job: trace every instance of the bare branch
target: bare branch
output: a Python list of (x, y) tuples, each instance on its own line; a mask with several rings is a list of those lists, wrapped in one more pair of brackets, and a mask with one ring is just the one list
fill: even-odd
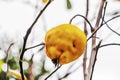
[[(101, 9), (99, 10), (98, 18), (97, 19), (99, 19), (99, 20), (96, 21), (96, 26), (95, 26), (95, 30), (93, 31), (92, 35), (87, 39), (87, 41), (92, 38), (96, 33), (105, 24), (103, 23), (104, 22), (105, 12), (106, 11), (106, 7), (107, 7), (107, 2), (105, 3), (104, 12), (103, 12), (103, 17), (102, 17), (102, 12)], [(102, 22), (101, 22), (101, 25), (99, 26), (100, 19), (102, 17)], [(104, 4), (103, 3), (101, 3), (102, 4), (100, 8), (102, 8), (103, 9), (103, 6)], [(97, 21), (99, 21), (98, 23)], [(99, 26), (99, 27), (98, 26)]]
[(28, 68), (30, 76), (30, 80), (34, 80), (34, 77), (32, 72), (33, 62), (33, 56), (35, 55), (32, 55), (29, 65), (29, 68)]
[[(89, 7), (89, 0), (86, 0), (86, 12), (85, 16), (88, 21), (88, 17)], [(86, 21), (85, 19), (84, 24), (84, 31), (86, 35), (88, 34)]]
[(21, 48), (23, 48), (20, 56), (19, 63), (20, 67), (20, 71), (22, 78), (22, 80), (24, 80), (24, 75), (23, 68), (22, 61), (25, 51), (27, 40), (31, 32), (31, 31), (35, 24), (38, 20), (42, 14), (48, 6), (52, 1), (53, 0), (49, 0), (48, 2), (42, 10), (41, 10), (36, 18), (32, 24), (27, 31), (25, 37), (24, 38), (23, 47)]
[(85, 20), (89, 25), (91, 29), (91, 32), (95, 30), (94, 29), (91, 24), (87, 19), (87, 18), (82, 15), (78, 14), (76, 14), (76, 15), (72, 17), (69, 23), (71, 24), (74, 18), (78, 17), (79, 16), (85, 19)]
[(93, 36), (96, 37), (96, 36), (94, 36), (98, 30), (103, 26), (99, 26), (101, 27), (97, 27), (97, 28), (91, 35), (87, 40), (87, 41), (91, 39)]
[(115, 45), (116, 46), (120, 46), (120, 44), (118, 43), (108, 43), (110, 44), (105, 44), (100, 46), (99, 48), (106, 47), (107, 46), (111, 46)]
[[(92, 38), (92, 49), (90, 59), (88, 66), (88, 75), (87, 76), (88, 80), (90, 80), (90, 79), (92, 72), (92, 66), (94, 63), (96, 53), (96, 49), (94, 48), (96, 45), (96, 39), (94, 38)], [(98, 15), (94, 29), (96, 30), (92, 33), (92, 36), (96, 37), (96, 33), (101, 27), (100, 25), (99, 27), (100, 20), (102, 17), (102, 12), (104, 5), (104, 3), (107, 1), (103, 0), (102, 0), (100, 4), (100, 6), (99, 10)], [(90, 38), (90, 37), (86, 40), (88, 41)]]
[(78, 65), (75, 69), (72, 69), (78, 61), (76, 61), (76, 62), (69, 66), (69, 68), (67, 68), (67, 72), (64, 76), (60, 78), (59, 76), (58, 79), (59, 80), (61, 80), (67, 77), (75, 72), (81, 67), (84, 66), (82, 64)]
[(92, 78), (95, 66), (97, 58), (98, 51), (101, 44), (102, 40), (100, 40), (97, 46), (94, 48), (96, 52), (94, 60), (92, 67), (92, 72), (91, 73), (90, 80), (92, 80)]
[(102, 0), (101, 5), (100, 3), (100, 8), (98, 14), (98, 15), (94, 29), (95, 29), (99, 26), (100, 20), (102, 17), (102, 13), (104, 5), (104, 4), (106, 0)]
[(11, 43), (8, 48), (6, 54), (7, 54), (6, 57), (6, 64), (8, 61), (9, 53), (10, 49), (14, 44), (15, 43)]
[(60, 80), (61, 80), (69, 76), (71, 73), (67, 73), (67, 74), (63, 76), (64, 77), (57, 79)]
[(45, 43), (41, 43), (36, 45), (25, 49), (25, 51), (31, 49), (38, 47), (42, 45), (43, 45), (44, 47)]
[[(10, 49), (14, 45), (14, 43), (11, 43), (8, 48), (6, 52), (7, 55), (6, 55), (6, 61), (5, 61), (7, 65), (7, 72), (8, 72), (9, 68), (8, 68), (8, 58), (9, 58), (9, 51), (10, 51)], [(6, 75), (7, 75), (7, 74)], [(7, 77), (7, 76), (6, 77)]]
[(120, 36), (120, 33), (117, 32), (110, 27), (106, 22), (107, 21), (104, 21), (107, 27), (113, 32), (119, 36)]
[(60, 69), (62, 65), (61, 65), (57, 67), (58, 68), (54, 70), (51, 74), (47, 76), (44, 80), (46, 80), (51, 76), (59, 69)]
[(103, 25), (115, 19), (120, 17), (120, 15), (116, 15), (118, 16), (115, 16), (103, 23)]
[[(84, 76), (84, 80), (87, 80), (87, 64), (86, 66), (87, 58), (87, 44), (86, 47), (84, 54), (83, 63), (83, 70)], [(89, 0), (86, 0), (86, 16), (85, 14), (86, 19), (88, 19), (89, 7)], [(85, 20), (84, 23), (84, 31), (87, 37), (88, 32), (87, 28), (87, 24)], [(92, 30), (91, 29), (91, 31), (92, 31)]]
[(100, 26), (102, 26), (104, 21), (105, 13), (106, 13), (107, 1), (105, 3), (103, 14), (102, 19)]

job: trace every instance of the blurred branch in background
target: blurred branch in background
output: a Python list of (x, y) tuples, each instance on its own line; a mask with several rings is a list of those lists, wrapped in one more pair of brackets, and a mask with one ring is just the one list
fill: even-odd
[(32, 71), (33, 65), (33, 56), (35, 55), (32, 55), (32, 56), (29, 63), (29, 68), (28, 68), (30, 80), (34, 80), (34, 76)]
[(7, 74), (9, 71), (9, 66), (8, 62), (9, 58), (9, 53), (10, 49), (14, 44), (15, 43), (11, 43), (6, 52), (6, 61), (5, 61), (7, 65), (7, 69), (6, 76), (6, 80), (7, 80)]

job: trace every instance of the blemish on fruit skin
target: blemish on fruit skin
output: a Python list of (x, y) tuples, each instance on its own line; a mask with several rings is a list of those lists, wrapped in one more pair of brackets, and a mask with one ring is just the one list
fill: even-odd
[[(87, 38), (86, 37), (83, 31), (78, 28), (77, 26), (70, 24), (61, 24), (63, 25), (59, 25), (51, 29), (47, 32), (45, 37), (46, 49), (46, 53), (48, 57), (52, 59), (55, 58), (55, 59), (59, 58), (59, 64), (66, 64), (75, 60), (82, 55), (85, 49), (86, 45)], [(50, 50), (49, 50), (52, 46), (54, 48)]]
[(74, 41), (73, 44), (74, 49), (76, 46)]

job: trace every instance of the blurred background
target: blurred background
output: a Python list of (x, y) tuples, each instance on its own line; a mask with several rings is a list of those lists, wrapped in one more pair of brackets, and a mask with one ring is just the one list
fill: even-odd
[[(8, 64), (10, 69), (15, 70), (19, 72), (19, 58), (23, 43), (23, 38), (25, 35), (27, 30), (30, 26), (40, 11), (41, 10), (42, 10), (46, 3), (43, 3), (42, 0), (0, 0), (0, 80), (5, 80), (7, 68), (7, 64), (5, 63), (7, 50), (11, 43), (14, 43), (9, 52)], [(71, 8), (67, 8), (67, 0), (54, 0), (45, 11), (42, 15), (41, 17), (35, 25), (35, 26), (32, 30), (27, 42), (27, 47), (30, 47), (41, 43), (44, 42), (44, 38), (47, 31), (53, 27), (60, 24), (69, 23), (70, 20), (74, 15), (79, 14), (85, 16), (86, 10), (86, 0), (69, 0), (71, 4)], [(106, 47), (100, 48), (97, 59), (93, 76), (93, 80), (120, 80), (120, 46), (108, 46)], [(30, 62), (33, 62), (32, 67), (32, 71), (34, 76), (34, 80), (42, 80), (55, 69), (54, 65), (48, 57), (46, 56), (45, 49), (41, 50), (40, 49), (42, 46), (26, 51), (24, 55), (23, 65), (24, 69), (24, 73), (25, 73), (29, 80), (29, 74)], [(82, 57), (81, 57), (75, 61), (68, 64), (63, 65), (56, 73), (51, 76), (48, 80), (78, 80), (84, 80), (83, 73), (83, 54)], [(103, 40), (102, 44), (115, 43), (120, 43), (120, 36), (117, 35), (110, 30), (104, 25), (98, 32), (98, 36)], [(105, 19), (106, 21), (110, 19), (115, 16), (120, 14), (120, 2), (118, 1), (112, 0), (108, 0), (108, 4), (106, 10)], [(101, 0), (90, 0), (88, 19), (94, 27), (97, 16)], [(108, 25), (114, 30), (119, 33), (120, 33), (120, 19), (119, 17), (109, 22)], [(73, 20), (72, 24), (74, 24), (78, 26), (83, 30), (84, 26), (84, 22), (83, 18), (78, 17)], [(90, 48), (89, 46), (88, 51), (87, 63), (89, 62), (90, 56), (91, 46)], [(13, 77), (11, 76), (7, 79), (12, 80), (17, 80)], [(91, 34), (88, 26), (89, 33), (88, 36), (92, 35)], [(87, 45), (91, 45), (90, 40)], [(68, 76), (64, 75), (68, 74)]]

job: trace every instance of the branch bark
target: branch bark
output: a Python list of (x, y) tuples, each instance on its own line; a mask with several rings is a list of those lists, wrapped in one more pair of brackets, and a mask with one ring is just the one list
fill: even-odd
[[(83, 70), (84, 76), (84, 80), (87, 80), (87, 67), (86, 63), (87, 61), (87, 44), (86, 47), (84, 54), (83, 63)], [(85, 14), (86, 19), (88, 19), (89, 7), (89, 0), (86, 0), (86, 16)], [(87, 37), (88, 34), (87, 25), (86, 21), (85, 20), (84, 23), (84, 31)], [(92, 29), (91, 30), (92, 32)]]
[[(92, 66), (94, 63), (96, 53), (96, 49), (93, 48), (96, 46), (96, 39), (97, 38), (92, 38), (92, 49), (89, 63), (88, 68), (88, 73), (87, 80), (90, 80), (90, 77), (92, 73)], [(99, 28), (100, 19), (102, 18), (102, 13), (104, 5), (104, 3), (107, 1), (103, 0), (102, 0), (100, 4), (100, 8), (98, 14), (98, 15), (94, 29), (95, 29), (95, 30)], [(96, 37), (97, 30), (94, 34), (95, 37)]]
[(95, 57), (93, 62), (92, 69), (90, 77), (90, 80), (92, 80), (92, 78), (94, 70), (95, 64), (96, 64), (98, 51), (101, 44), (102, 40), (100, 40), (97, 46), (94, 48), (96, 53), (95, 52)]

